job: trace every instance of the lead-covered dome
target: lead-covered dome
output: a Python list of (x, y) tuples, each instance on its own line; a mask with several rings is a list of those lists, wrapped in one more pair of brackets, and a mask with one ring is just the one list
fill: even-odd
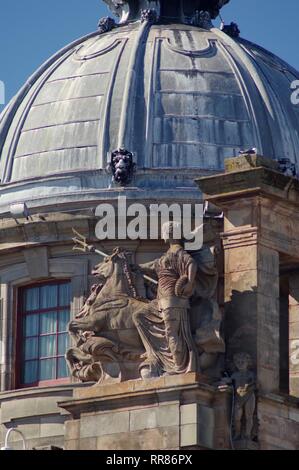
[[(233, 38), (209, 24), (206, 15), (203, 21), (194, 9), (194, 16), (184, 16), (174, 24), (170, 14), (167, 18), (166, 0), (154, 18), (149, 14), (120, 25), (107, 32), (98, 31), (69, 45), (53, 57), (36, 72), (2, 114), (0, 125), (1, 175), (0, 200), (0, 211), (4, 212), (11, 202), (25, 200), (33, 206), (53, 204), (58, 197), (61, 202), (94, 198), (119, 190), (111, 184), (111, 177), (105, 170), (112, 151), (120, 147), (132, 152), (137, 166), (131, 189), (150, 192), (157, 189), (164, 191), (193, 191), (193, 179), (203, 173), (222, 170), (225, 158), (238, 154), (240, 148), (257, 147), (259, 153), (274, 159), (287, 158), (296, 163), (299, 159), (299, 107), (291, 103), (291, 82), (299, 78), (298, 72), (268, 51), (242, 38)], [(118, 1), (122, 17), (129, 17), (138, 2)], [(227, 1), (208, 2), (215, 9)], [(183, 0), (182, 4), (189, 6), (200, 2)], [(159, 2), (142, 2), (151, 5)]]

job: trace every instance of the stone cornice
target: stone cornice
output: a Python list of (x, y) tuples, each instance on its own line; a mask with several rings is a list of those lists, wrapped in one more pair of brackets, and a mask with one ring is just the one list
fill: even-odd
[(107, 409), (128, 408), (134, 399), (135, 404), (143, 405), (166, 401), (185, 401), (184, 394), (189, 393), (195, 394), (200, 396), (205, 400), (213, 402), (220, 396), (229, 395), (231, 391), (227, 390), (224, 394), (218, 388), (208, 383), (209, 381), (208, 377), (199, 374), (191, 373), (181, 375), (162, 377), (150, 381), (142, 380), (131, 380), (126, 382), (109, 384), (103, 385), (101, 384), (91, 387), (74, 391), (73, 399), (58, 402), (58, 406), (68, 411), (72, 416), (77, 418), (82, 412), (88, 412), (103, 408)]
[(243, 198), (257, 196), (269, 197), (272, 199), (287, 201), (299, 207), (299, 182), (297, 178), (284, 175), (283, 173), (272, 168), (264, 166), (258, 166), (256, 167), (248, 168), (208, 177), (202, 177), (195, 180), (201, 190), (204, 194), (204, 198), (213, 203), (221, 207), (225, 206), (238, 197)]

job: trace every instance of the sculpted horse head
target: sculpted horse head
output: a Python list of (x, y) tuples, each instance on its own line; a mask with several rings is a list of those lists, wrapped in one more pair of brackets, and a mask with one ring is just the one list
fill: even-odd
[[(95, 291), (95, 296), (89, 306), (86, 302), (87, 308), (86, 315), (76, 318), (69, 323), (69, 332), (76, 345), (67, 351), (66, 358), (72, 375), (84, 381), (93, 380), (102, 380), (104, 376), (111, 373), (102, 371), (111, 363), (116, 370), (120, 369), (125, 376), (131, 377), (130, 366), (135, 370), (133, 379), (138, 377), (138, 365), (140, 361), (140, 356), (145, 352), (134, 322), (134, 313), (149, 306), (148, 304), (138, 298), (144, 287), (143, 277), (138, 273), (132, 273), (129, 261), (129, 254), (121, 248), (116, 248), (110, 256), (105, 257), (103, 261), (96, 266), (92, 272), (104, 285), (99, 291)], [(134, 362), (134, 367), (129, 365), (130, 361)]]
[(115, 265), (118, 261), (118, 258), (123, 258), (128, 257), (129, 253), (122, 249), (118, 247), (116, 248), (115, 248), (110, 256), (106, 256), (102, 262), (95, 266), (92, 272), (94, 276), (103, 280), (106, 280), (111, 277), (114, 271)]
[(99, 294), (99, 298), (104, 297), (108, 297), (120, 295), (126, 295), (132, 298), (147, 299), (147, 293), (143, 276), (140, 270), (132, 269), (131, 260), (131, 253), (122, 248), (118, 247), (113, 250), (111, 255), (104, 258), (104, 260), (93, 269), (92, 274), (100, 280), (104, 285)]
[(101, 280), (104, 284), (103, 288), (100, 293), (101, 296), (113, 296), (121, 294), (136, 298), (137, 296), (137, 292), (135, 286), (135, 281), (133, 273), (131, 272), (129, 259), (130, 253), (121, 248), (117, 247), (113, 251), (111, 255), (106, 257), (103, 262), (99, 263), (92, 272), (93, 275)]

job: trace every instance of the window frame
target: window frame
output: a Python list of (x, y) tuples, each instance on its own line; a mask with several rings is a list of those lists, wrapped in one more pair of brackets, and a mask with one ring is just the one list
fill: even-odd
[[(62, 378), (44, 380), (40, 380), (27, 384), (22, 384), (22, 371), (24, 363), (23, 350), (24, 333), (23, 330), (23, 319), (25, 315), (23, 304), (24, 293), (26, 289), (41, 287), (44, 285), (59, 285), (67, 283), (71, 284), (71, 279), (67, 278), (52, 278), (50, 279), (44, 279), (39, 281), (26, 283), (15, 287), (15, 293), (14, 297), (15, 301), (16, 334), (15, 351), (16, 351), (15, 370), (15, 385), (17, 389), (22, 389), (38, 387), (45, 387), (59, 385), (70, 384), (72, 381), (70, 376)], [(69, 307), (70, 313), (70, 319), (71, 317), (71, 303)], [(54, 308), (56, 312), (60, 307), (58, 306)], [(62, 311), (66, 308), (61, 307)], [(53, 308), (49, 309), (53, 311)], [(56, 337), (57, 335), (57, 329), (56, 331)], [(40, 358), (38, 358), (39, 362)]]

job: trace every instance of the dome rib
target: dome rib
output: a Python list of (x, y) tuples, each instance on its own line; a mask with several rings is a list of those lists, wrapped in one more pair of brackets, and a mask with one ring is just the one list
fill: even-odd
[(148, 21), (140, 23), (131, 47), (131, 53), (126, 76), (122, 103), (121, 108), (117, 148), (125, 148), (129, 150), (131, 146), (133, 127), (133, 111), (136, 93), (136, 83), (138, 72), (138, 67), (141, 57), (141, 53), (144, 47), (151, 25)]

